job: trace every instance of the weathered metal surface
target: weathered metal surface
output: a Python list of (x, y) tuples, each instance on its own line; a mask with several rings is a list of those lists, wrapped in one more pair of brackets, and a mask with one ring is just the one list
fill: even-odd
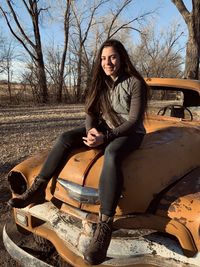
[[(120, 199), (116, 214), (118, 215), (127, 214), (135, 212), (145, 212), (149, 204), (159, 192), (194, 168), (200, 165), (200, 129), (194, 129), (191, 127), (186, 127), (184, 123), (178, 125), (176, 121), (172, 122), (167, 120), (157, 120), (149, 119), (146, 126), (148, 133), (146, 136), (140, 149), (127, 157), (127, 159), (123, 162), (124, 184), (122, 194), (123, 198)], [(85, 186), (97, 188), (104, 157), (102, 155), (95, 163), (91, 169), (85, 181)], [(98, 213), (99, 207), (94, 205), (82, 204), (81, 209)]]
[(197, 80), (184, 79), (170, 78), (146, 78), (146, 82), (147, 82), (149, 86), (159, 86), (166, 87), (179, 88), (179, 89), (181, 88), (191, 91), (189, 90), (194, 90), (198, 92), (200, 96), (200, 82)]
[(167, 192), (163, 196), (161, 200), (158, 204), (156, 213), (162, 216), (169, 217), (176, 220), (180, 222), (187, 227), (192, 234), (199, 252), (200, 250), (200, 240), (199, 236), (200, 232), (199, 233), (200, 225), (200, 167), (194, 170), (187, 175), (172, 188)]
[(17, 240), (15, 240), (15, 242), (10, 238), (8, 232), (6, 228), (8, 227), (4, 226), (3, 231), (3, 242), (6, 249), (13, 259), (15, 259), (19, 264), (20, 262), (20, 266), (25, 267), (29, 266), (30, 267), (53, 267), (53, 266), (42, 261), (28, 253), (17, 245)]
[[(157, 234), (156, 231), (140, 229), (141, 230), (125, 229), (121, 229), (113, 232), (113, 236), (108, 251), (108, 257), (102, 266), (135, 266), (135, 264), (154, 264), (161, 267), (170, 266), (184, 266), (184, 264), (191, 264), (188, 266), (197, 266), (200, 261), (200, 254), (198, 253), (195, 257), (189, 258), (184, 255), (181, 248), (177, 242), (169, 238), (164, 237)], [(70, 215), (61, 211), (49, 202), (35, 206), (31, 208), (24, 208), (22, 211), (43, 221), (41, 225), (31, 229), (31, 231), (50, 240), (54, 245), (65, 260), (74, 266), (88, 266), (83, 260), (82, 254), (89, 243), (94, 231), (94, 225), (87, 220), (87, 213), (81, 212), (74, 213), (75, 216)], [(165, 265), (161, 265), (161, 262), (165, 262)]]

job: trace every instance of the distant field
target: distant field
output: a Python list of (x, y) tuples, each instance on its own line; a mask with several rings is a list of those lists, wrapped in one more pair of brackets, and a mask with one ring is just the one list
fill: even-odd
[[(28, 100), (29, 102), (32, 98), (32, 92), (30, 86), (26, 85), (16, 84), (11, 84), (11, 94), (12, 104), (18, 104), (20, 103)], [(10, 103), (10, 96), (7, 84), (0, 84), (0, 105), (4, 105)]]
[[(18, 83), (11, 84), (11, 98), (10, 96), (7, 84), (4, 84), (0, 83), (0, 106), (11, 105), (9, 104), (15, 105), (22, 104), (31, 105), (38, 102), (39, 101), (35, 99), (38, 98), (38, 93), (36, 89), (33, 90), (30, 85), (26, 84), (16, 84)], [(70, 91), (70, 88), (64, 88), (63, 91), (63, 102), (72, 103), (71, 99), (75, 98), (74, 97), (74, 94), (73, 87)], [(54, 86), (51, 86), (48, 90), (50, 103), (56, 102), (56, 91)]]

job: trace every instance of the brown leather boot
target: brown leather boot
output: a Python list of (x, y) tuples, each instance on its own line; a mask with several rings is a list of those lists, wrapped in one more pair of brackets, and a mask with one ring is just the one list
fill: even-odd
[(30, 204), (38, 204), (43, 202), (45, 198), (45, 189), (48, 182), (48, 181), (45, 180), (39, 177), (36, 177), (33, 183), (30, 188), (29, 188), (21, 195), (15, 198), (11, 198), (8, 202), (8, 205), (13, 207), (16, 208), (23, 208), (29, 205)]
[(100, 220), (97, 226), (96, 230), (89, 246), (87, 249), (84, 254), (84, 258), (86, 261), (92, 265), (97, 265), (101, 263), (105, 260), (108, 248), (111, 240), (112, 232), (112, 228), (113, 218), (102, 214), (101, 216), (100, 214)]

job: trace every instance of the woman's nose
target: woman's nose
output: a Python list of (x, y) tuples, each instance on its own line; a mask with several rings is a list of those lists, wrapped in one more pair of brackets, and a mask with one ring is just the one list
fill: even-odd
[(106, 61), (106, 65), (111, 65), (111, 61), (110, 58), (107, 58)]

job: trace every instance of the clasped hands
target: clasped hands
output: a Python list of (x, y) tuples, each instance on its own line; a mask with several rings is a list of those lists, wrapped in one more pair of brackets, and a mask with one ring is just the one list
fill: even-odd
[(103, 133), (98, 131), (96, 128), (92, 128), (88, 131), (87, 136), (88, 137), (84, 137), (82, 138), (84, 143), (84, 144), (90, 147), (96, 147), (104, 143), (104, 137), (105, 137)]

